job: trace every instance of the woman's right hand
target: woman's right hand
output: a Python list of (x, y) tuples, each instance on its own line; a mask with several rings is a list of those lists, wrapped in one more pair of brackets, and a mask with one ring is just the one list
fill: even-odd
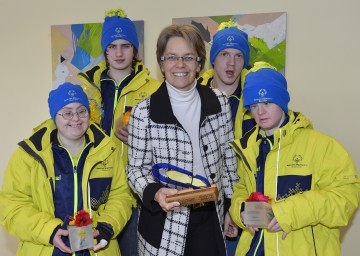
[(159, 203), (160, 207), (166, 212), (168, 212), (172, 211), (176, 208), (180, 206), (180, 204), (179, 202), (175, 202), (167, 203), (166, 201), (166, 197), (169, 195), (173, 195), (178, 193), (178, 190), (174, 189), (166, 188), (161, 188), (156, 192), (154, 200)]

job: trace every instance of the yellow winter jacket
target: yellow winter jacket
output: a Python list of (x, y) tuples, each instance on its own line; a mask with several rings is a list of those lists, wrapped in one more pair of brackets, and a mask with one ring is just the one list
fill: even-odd
[[(306, 256), (319, 255), (341, 255), (339, 226), (347, 226), (352, 215), (358, 206), (360, 198), (360, 180), (354, 163), (347, 151), (333, 138), (314, 130), (310, 122), (303, 114), (289, 111), (290, 120), (284, 127), (277, 129), (274, 133), (274, 145), (266, 157), (264, 180), (264, 194), (272, 198), (271, 203), (274, 214), (283, 231), (274, 233), (263, 229), (265, 249), (265, 255), (269, 256), (278, 255)], [(236, 256), (247, 255), (253, 236), (241, 221), (240, 214), (243, 203), (251, 193), (256, 191), (256, 173), (260, 139), (258, 139), (259, 127), (256, 126), (242, 138), (230, 143), (238, 156), (238, 174), (241, 180), (235, 187), (229, 211), (235, 223), (244, 230), (239, 241), (236, 252)], [(281, 239), (284, 230), (287, 234), (285, 240)]]
[[(121, 118), (125, 111), (129, 110), (139, 102), (148, 97), (158, 89), (161, 83), (150, 76), (150, 71), (140, 62), (138, 62), (134, 69), (135, 76), (122, 90), (114, 110), (114, 115), (112, 129), (110, 136), (114, 142), (120, 146), (120, 154), (125, 170), (128, 160), (128, 149), (127, 145), (118, 139), (115, 134), (119, 118)], [(81, 86), (87, 95), (89, 99), (91, 111), (90, 116), (91, 120), (101, 125), (101, 117), (102, 119), (101, 111), (102, 107), (101, 90), (101, 74), (107, 69), (105, 60), (98, 65), (86, 72), (78, 74), (78, 77), (82, 82)], [(134, 197), (133, 204), (134, 208), (136, 205), (136, 201)]]
[[(253, 119), (253, 118), (250, 112), (246, 110), (243, 106), (243, 94), (241, 93), (241, 98), (240, 96), (239, 102), (239, 106), (236, 114), (234, 128), (235, 138), (241, 138), (243, 135), (243, 124), (245, 120)], [(199, 81), (201, 85), (210, 86), (211, 86), (211, 82), (214, 76), (214, 69), (209, 69), (200, 76), (198, 80)], [(241, 72), (240, 76), (241, 86), (241, 91), (242, 93), (243, 87), (244, 89), (244, 84), (248, 70), (244, 68)]]
[[(5, 171), (3, 186), (0, 195), (0, 224), (12, 235), (20, 239), (17, 255), (46, 256), (52, 255), (54, 247), (50, 242), (50, 238), (56, 227), (63, 224), (63, 220), (54, 217), (54, 204), (53, 191), (57, 189), (56, 186), (51, 136), (56, 136), (56, 128), (53, 121), (49, 119), (36, 128), (32, 136), (19, 143), (19, 147), (12, 156)], [(115, 234), (107, 247), (97, 252), (98, 256), (109, 256), (120, 255), (118, 244), (115, 237), (125, 226), (131, 215), (131, 196), (126, 174), (119, 160), (119, 150), (109, 137), (104, 134), (97, 125), (91, 123), (86, 133), (88, 143), (93, 143), (85, 161), (81, 183), (82, 195), (88, 195), (88, 183), (94, 184), (102, 178), (111, 178), (111, 185), (108, 197), (101, 199), (101, 204), (92, 209), (93, 227), (96, 227), (98, 222), (103, 222), (111, 225)], [(83, 198), (83, 209), (89, 211), (89, 198)], [(92, 250), (90, 255), (95, 255)]]

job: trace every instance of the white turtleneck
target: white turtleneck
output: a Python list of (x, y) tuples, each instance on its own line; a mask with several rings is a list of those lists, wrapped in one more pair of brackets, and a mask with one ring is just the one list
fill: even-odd
[(181, 124), (190, 137), (191, 142), (193, 149), (193, 162), (194, 169), (187, 171), (192, 171), (194, 176), (199, 175), (206, 177), (202, 160), (200, 149), (200, 143), (199, 134), (200, 124), (201, 102), (199, 94), (196, 88), (196, 81), (194, 81), (194, 86), (188, 91), (182, 91), (177, 89), (166, 81), (166, 84), (169, 96), (173, 111), (175, 116)]

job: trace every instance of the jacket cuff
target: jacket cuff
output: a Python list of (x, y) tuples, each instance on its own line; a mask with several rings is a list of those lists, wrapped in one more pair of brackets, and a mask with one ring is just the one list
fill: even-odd
[(224, 213), (228, 212), (229, 209), (231, 205), (231, 199), (228, 198), (224, 198)]
[(112, 226), (110, 224), (102, 222), (99, 222), (97, 225), (96, 229), (99, 231), (99, 235), (96, 238), (98, 243), (103, 239), (109, 242), (112, 237), (114, 236), (114, 232)]
[(50, 237), (49, 242), (49, 243), (53, 245), (53, 240), (56, 233), (61, 227), (61, 225), (58, 225), (54, 230)]
[(150, 183), (145, 189), (143, 193), (143, 205), (148, 209), (153, 212), (157, 212), (162, 210), (160, 206), (155, 200), (155, 195), (160, 188), (163, 186), (157, 183)]

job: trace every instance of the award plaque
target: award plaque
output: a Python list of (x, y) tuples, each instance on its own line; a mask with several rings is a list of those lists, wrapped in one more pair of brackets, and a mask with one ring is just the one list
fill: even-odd
[(74, 226), (68, 226), (70, 245), (72, 251), (75, 252), (81, 250), (92, 248), (94, 247), (93, 234), (92, 226), (90, 223), (89, 225), (80, 227)]
[(254, 201), (250, 201), (252, 202), (245, 202), (244, 217), (243, 221), (245, 225), (249, 225), (255, 227), (262, 228), (266, 228), (274, 216), (270, 204), (266, 202)]
[(176, 201), (180, 203), (180, 206), (184, 206), (196, 204), (201, 203), (209, 202), (213, 201), (216, 202), (218, 197), (218, 191), (217, 186), (214, 184), (209, 187), (202, 188), (196, 189), (191, 188), (180, 190), (177, 194), (168, 196), (166, 197), (166, 201), (167, 203), (174, 202)]
[(67, 227), (69, 234), (69, 238), (71, 250), (74, 252), (81, 250), (92, 248), (94, 247), (93, 235), (92, 224), (92, 219), (89, 213), (85, 210), (80, 210), (72, 216), (68, 216), (70, 221)]

